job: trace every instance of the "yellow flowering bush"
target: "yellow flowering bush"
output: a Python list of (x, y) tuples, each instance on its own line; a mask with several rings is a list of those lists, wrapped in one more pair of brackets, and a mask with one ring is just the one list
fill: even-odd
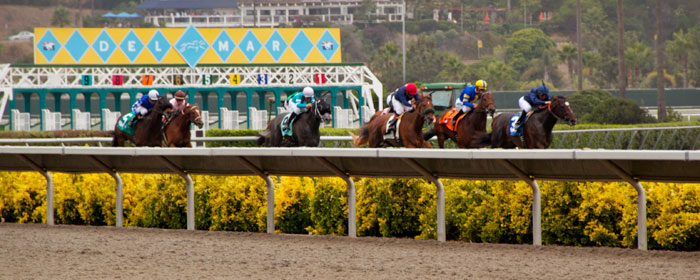
[[(637, 225), (636, 190), (628, 184), (620, 182), (601, 183), (551, 182), (539, 182), (542, 195), (542, 243), (581, 246), (635, 247), (637, 243)], [(518, 181), (443, 180), (446, 196), (446, 230), (448, 239), (475, 242), (530, 243), (532, 230), (532, 191), (526, 183)], [(436, 186), (427, 181), (419, 179), (389, 179), (355, 178), (357, 197), (357, 231), (359, 236), (388, 236), (432, 239), (436, 237)], [(347, 185), (340, 178), (272, 177), (275, 184), (275, 223), (277, 232), (347, 235)], [(196, 229), (266, 232), (267, 192), (265, 182), (258, 177), (238, 176), (210, 176), (198, 175), (192, 177), (195, 184), (195, 211)], [(648, 247), (652, 249), (700, 250), (700, 184), (644, 183), (647, 201)], [(123, 180), (124, 220), (126, 226), (186, 228), (186, 181), (175, 175), (121, 174)], [(115, 224), (115, 181), (107, 174), (72, 175), (52, 172), (55, 194), (54, 210), (55, 222), (61, 224), (109, 225)], [(45, 222), (46, 180), (37, 172), (0, 172), (0, 222), (36, 223)]]

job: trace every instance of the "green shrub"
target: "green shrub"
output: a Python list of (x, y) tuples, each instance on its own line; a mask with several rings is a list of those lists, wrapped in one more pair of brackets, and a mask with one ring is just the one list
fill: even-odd
[(316, 180), (316, 185), (310, 207), (312, 225), (305, 230), (314, 234), (325, 235), (323, 234), (343, 235), (347, 234), (348, 215), (347, 198), (347, 189), (345, 181), (337, 178), (320, 178)]

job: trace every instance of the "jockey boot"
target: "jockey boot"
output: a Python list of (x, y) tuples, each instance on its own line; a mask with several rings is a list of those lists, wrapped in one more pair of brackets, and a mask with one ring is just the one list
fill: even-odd
[(524, 121), (527, 115), (527, 111), (525, 111), (523, 110), (519, 118), (518, 119), (514, 124), (514, 129), (517, 131), (520, 127)]
[(136, 120), (136, 119), (141, 115), (137, 114), (128, 122), (127, 126), (131, 127), (132, 126), (133, 126)]
[(456, 125), (456, 122), (459, 117), (463, 114), (465, 113), (461, 110), (458, 110), (457, 114), (452, 118), (451, 123), (453, 127)]
[(282, 128), (283, 130), (287, 130), (288, 129), (290, 124), (292, 121), (296, 116), (297, 115), (293, 112), (292, 112), (287, 120), (282, 124)]

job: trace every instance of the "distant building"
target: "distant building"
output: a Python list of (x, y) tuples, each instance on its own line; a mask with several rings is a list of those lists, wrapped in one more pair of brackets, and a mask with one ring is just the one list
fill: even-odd
[[(144, 20), (160, 27), (184, 27), (190, 25), (194, 25), (198, 27), (276, 27), (280, 25), (292, 25), (296, 23), (329, 22), (344, 24), (351, 24), (356, 21), (354, 14), (361, 8), (362, 0), (242, 0), (238, 1), (226, 0), (146, 0), (136, 8), (146, 10)], [(366, 15), (374, 22), (401, 21), (402, 17), (402, 0), (375, 0), (375, 10)]]

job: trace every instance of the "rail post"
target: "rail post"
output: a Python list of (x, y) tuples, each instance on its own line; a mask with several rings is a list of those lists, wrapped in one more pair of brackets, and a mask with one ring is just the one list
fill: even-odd
[(516, 166), (507, 160), (500, 160), (501, 164), (521, 179), (529, 184), (533, 191), (532, 210), (533, 239), (533, 245), (538, 246), (542, 246), (541, 235), (541, 196), (539, 187), (535, 180), (521, 170)]
[(638, 249), (643, 250), (647, 250), (646, 206), (645, 190), (638, 180), (634, 178), (630, 175), (624, 170), (612, 161), (608, 160), (604, 160), (600, 162), (602, 162), (607, 168), (611, 170), (615, 173), (622, 179), (633, 186), (636, 190), (638, 194), (637, 199), (637, 215)]
[(48, 173), (47, 169), (40, 166), (24, 155), (20, 154), (16, 156), (22, 161), (26, 163), (35, 170), (44, 176), (47, 182), (46, 189), (46, 217), (48, 225), (54, 225), (54, 187), (52, 177), (52, 175)]
[(267, 191), (267, 233), (274, 233), (275, 229), (274, 216), (275, 201), (274, 196), (274, 184), (271, 179), (269, 175), (261, 169), (256, 166), (245, 158), (238, 155), (237, 159), (244, 165), (249, 169), (266, 181)]
[(442, 242), (446, 242), (445, 212), (445, 194), (444, 187), (440, 179), (435, 176), (422, 166), (413, 159), (407, 158), (403, 158), (404, 163), (405, 162), (415, 170), (417, 171), (427, 179), (431, 181), (436, 185), (437, 191), (437, 237), (438, 241)]
[(193, 182), (190, 175), (185, 171), (180, 168), (166, 158), (162, 156), (158, 158), (170, 169), (181, 176), (186, 181), (187, 197), (187, 230), (195, 230), (195, 219), (194, 193), (194, 189)]
[(352, 238), (357, 238), (356, 227), (356, 191), (354, 182), (347, 172), (343, 171), (337, 167), (332, 163), (325, 158), (316, 158), (321, 164), (346, 181), (347, 186), (347, 190), (348, 216), (348, 236)]
[(123, 227), (123, 182), (121, 176), (114, 169), (109, 167), (101, 161), (94, 156), (89, 157), (92, 162), (114, 178), (115, 182), (116, 201), (115, 214), (116, 218), (115, 225), (117, 227)]

